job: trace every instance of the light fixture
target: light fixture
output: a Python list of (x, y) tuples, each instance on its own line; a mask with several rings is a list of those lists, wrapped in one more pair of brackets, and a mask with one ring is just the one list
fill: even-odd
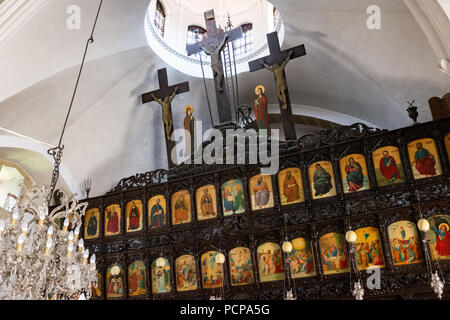
[[(74, 250), (74, 242), (78, 239), (80, 228), (88, 203), (78, 203), (77, 195), (67, 196), (64, 191), (59, 204), (49, 213), (48, 208), (58, 181), (64, 146), (62, 142), (79, 83), (89, 45), (94, 42), (93, 36), (103, 1), (100, 2), (90, 38), (87, 41), (77, 80), (59, 140), (58, 145), (47, 152), (54, 158), (54, 164), (50, 186), (34, 186), (29, 189), (22, 183), (19, 196), (8, 194), (4, 208), (7, 216), (0, 224), (0, 300), (44, 300), (51, 299), (65, 300), (78, 299), (82, 300), (89, 299), (92, 294), (92, 285), (97, 286), (97, 273), (95, 261), (95, 254), (91, 256), (90, 265), (87, 265), (88, 252), (80, 250)], [(15, 200), (15, 205), (9, 206), (11, 198)], [(61, 230), (60, 221), (64, 222)]]
[[(445, 281), (441, 271), (442, 281), (437, 270), (433, 274), (432, 259), (429, 244), (428, 232), (430, 229), (430, 225), (428, 220), (422, 217), (422, 213), (420, 199), (419, 191), (415, 189), (416, 199), (418, 206), (419, 215), (420, 219), (417, 223), (418, 228), (423, 234), (423, 244), (425, 259), (427, 270), (430, 275), (430, 285), (433, 290), (439, 299), (442, 298)], [(439, 271), (440, 271), (439, 261), (436, 257), (436, 261)]]
[(430, 225), (427, 219), (422, 218), (422, 219), (419, 220), (417, 224), (418, 225), (418, 229), (423, 232), (428, 232), (430, 228)]
[(356, 242), (357, 236), (355, 232), (351, 230), (347, 231), (347, 232), (345, 236), (346, 240), (346, 241), (352, 244)]
[(353, 268), (358, 280), (353, 284), (352, 294), (356, 300), (363, 300), (364, 294), (364, 290), (360, 273), (357, 265), (356, 258), (356, 251), (354, 245), (357, 239), (357, 234), (352, 230), (350, 229), (346, 232), (345, 237), (346, 241), (349, 243), (350, 247), (349, 255), (351, 267), (350, 272), (350, 287), (352, 288), (352, 270)]
[(166, 261), (165, 260), (163, 257), (159, 257), (156, 261), (156, 266), (159, 267), (164, 267), (166, 265)]
[(35, 300), (58, 299), (89, 299), (92, 293), (91, 286), (97, 281), (96, 270), (83, 263), (83, 252), (74, 250), (73, 235), (72, 230), (68, 233), (62, 230), (57, 222), (71, 214), (75, 217), (74, 223), (75, 227), (81, 225), (88, 203), (78, 203), (74, 195), (65, 202), (48, 213), (47, 198), (50, 191), (47, 186), (34, 186), (29, 190), (22, 184), (19, 197), (8, 195), (16, 200), (14, 207), (10, 209), (8, 200), (4, 210), (10, 214), (15, 213), (15, 219), (0, 220), (1, 233), (0, 250), (0, 300)]
[(223, 253), (218, 253), (215, 257), (215, 259), (216, 263), (220, 264), (224, 264), (225, 262), (225, 257)]
[(289, 241), (285, 241), (282, 245), (283, 252), (288, 253), (292, 252), (293, 248), (293, 246), (291, 242)]

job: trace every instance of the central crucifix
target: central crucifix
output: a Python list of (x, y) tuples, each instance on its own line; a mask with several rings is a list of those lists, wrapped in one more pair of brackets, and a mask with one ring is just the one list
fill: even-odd
[(287, 50), (281, 51), (280, 45), (277, 32), (267, 34), (268, 43), (270, 52), (269, 56), (249, 62), (249, 68), (251, 73), (259, 70), (266, 69), (270, 71), (274, 74), (276, 85), (277, 95), (279, 102), (281, 114), (281, 118), (285, 136), (285, 140), (297, 140), (295, 125), (293, 118), (291, 104), (288, 89), (285, 71), (285, 67), (290, 60), (307, 55), (306, 54), (306, 50), (304, 45), (300, 45)]
[(175, 148), (176, 144), (171, 138), (174, 129), (173, 122), (171, 103), (177, 94), (185, 93), (189, 91), (189, 82), (185, 82), (175, 85), (169, 86), (168, 80), (167, 69), (166, 68), (158, 70), (158, 77), (160, 89), (148, 93), (142, 94), (142, 103), (145, 104), (152, 101), (156, 102), (161, 106), (162, 112), (162, 118), (165, 131), (166, 145), (167, 156), (168, 158), (169, 169), (175, 167), (177, 164), (177, 160), (171, 158), (172, 150)]
[(225, 32), (217, 28), (214, 12), (214, 10), (211, 10), (204, 13), (206, 24), (207, 34), (207, 38), (194, 44), (187, 45), (186, 49), (189, 57), (202, 51), (211, 57), (211, 64), (213, 72), (216, 96), (219, 117), (220, 123), (226, 123), (232, 121), (231, 109), (228, 96), (226, 90), (224, 90), (224, 79), (223, 64), (221, 56), (221, 51), (227, 42), (236, 40), (242, 37), (242, 31), (241, 27), (236, 28)]

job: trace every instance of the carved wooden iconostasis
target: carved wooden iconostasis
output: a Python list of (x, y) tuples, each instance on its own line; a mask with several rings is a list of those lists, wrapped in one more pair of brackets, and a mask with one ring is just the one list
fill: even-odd
[[(224, 295), (225, 299), (282, 299), (290, 279), (299, 299), (351, 299), (350, 280), (349, 246), (343, 237), (350, 228), (356, 232), (356, 262), (364, 280), (372, 274), (363, 270), (379, 267), (381, 274), (381, 288), (365, 291), (365, 298), (433, 298), (424, 261), (423, 236), (416, 226), (420, 214), (431, 222), (429, 235), (434, 270), (437, 257), (448, 284), (450, 280), (450, 194), (449, 137), (450, 118), (411, 126), (392, 131), (370, 129), (361, 124), (335, 129), (323, 130), (317, 135), (309, 135), (299, 138), (296, 145), (280, 144), (280, 174), (261, 177), (258, 165), (182, 165), (168, 171), (160, 170), (123, 179), (108, 195), (87, 200), (89, 206), (85, 219), (84, 236), (88, 249), (97, 255), (100, 287), (94, 290), (94, 299), (206, 299), (214, 295)], [(293, 243), (293, 251), (287, 256), (280, 248), (286, 237)], [(222, 266), (214, 261), (218, 251), (225, 253), (226, 261)], [(112, 275), (110, 271), (113, 265), (120, 266), (120, 273)], [(166, 259), (163, 266), (157, 263), (159, 257)], [(444, 299), (450, 290), (445, 287)]]

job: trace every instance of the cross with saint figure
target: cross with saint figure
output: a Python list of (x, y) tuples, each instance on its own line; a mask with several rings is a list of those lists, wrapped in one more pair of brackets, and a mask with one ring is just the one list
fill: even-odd
[(251, 72), (257, 71), (265, 68), (272, 72), (273, 72), (276, 84), (277, 94), (280, 106), (282, 123), (286, 140), (297, 140), (295, 126), (292, 115), (292, 111), (285, 72), (285, 68), (288, 62), (293, 59), (306, 55), (305, 45), (297, 46), (293, 48), (281, 51), (277, 32), (272, 33), (267, 34), (268, 43), (270, 52), (269, 56), (249, 62), (250, 73)]
[(220, 123), (232, 122), (231, 110), (228, 96), (226, 91), (223, 87), (224, 83), (224, 79), (223, 64), (221, 56), (221, 51), (226, 43), (232, 41), (236, 40), (242, 37), (242, 31), (241, 27), (236, 28), (225, 32), (218, 30), (213, 9), (204, 13), (206, 24), (207, 34), (207, 38), (194, 44), (187, 45), (186, 49), (189, 56), (203, 51), (211, 57), (211, 64), (213, 72), (216, 96), (219, 117)]
[(160, 105), (162, 110), (162, 118), (165, 131), (167, 156), (168, 158), (169, 169), (177, 166), (176, 159), (172, 159), (171, 155), (172, 151), (175, 147), (175, 142), (171, 138), (174, 129), (173, 126), (173, 121), (171, 103), (176, 95), (190, 91), (189, 82), (185, 82), (170, 86), (168, 83), (167, 68), (158, 70), (158, 77), (160, 89), (148, 93), (142, 94), (142, 102), (143, 104), (154, 101)]

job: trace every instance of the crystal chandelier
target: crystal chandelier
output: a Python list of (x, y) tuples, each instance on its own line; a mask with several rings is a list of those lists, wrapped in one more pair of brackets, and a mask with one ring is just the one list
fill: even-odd
[[(81, 300), (90, 298), (92, 293), (92, 286), (97, 287), (97, 274), (94, 254), (89, 260), (89, 251), (84, 249), (84, 241), (79, 236), (83, 217), (88, 203), (78, 203), (76, 194), (69, 196), (63, 192), (61, 203), (49, 213), (49, 205), (59, 177), (59, 172), (64, 146), (62, 142), (66, 127), (72, 108), (89, 46), (94, 40), (93, 36), (103, 1), (100, 0), (98, 10), (90, 37), (87, 41), (77, 80), (61, 134), (58, 145), (47, 151), (55, 160), (50, 186), (33, 186), (29, 191), (23, 184), (18, 197), (8, 194), (4, 210), (0, 210), (0, 300), (42, 300), (47, 299), (62, 300), (77, 299)], [(12, 199), (15, 203), (10, 205)], [(64, 221), (62, 226), (59, 224)]]
[[(89, 251), (84, 249), (83, 239), (79, 237), (82, 220), (88, 203), (78, 203), (74, 194), (70, 197), (64, 196), (61, 204), (55, 208), (49, 213), (47, 198), (50, 191), (47, 186), (33, 186), (29, 191), (23, 184), (19, 197), (9, 194), (5, 206), (0, 222), (0, 300), (33, 300), (56, 299), (64, 300), (73, 299), (90, 299), (92, 285), (97, 286), (97, 280), (94, 254), (88, 264)], [(15, 199), (15, 204), (10, 207), (11, 198)], [(58, 221), (64, 221), (62, 229)], [(73, 228), (68, 230), (71, 223)]]

